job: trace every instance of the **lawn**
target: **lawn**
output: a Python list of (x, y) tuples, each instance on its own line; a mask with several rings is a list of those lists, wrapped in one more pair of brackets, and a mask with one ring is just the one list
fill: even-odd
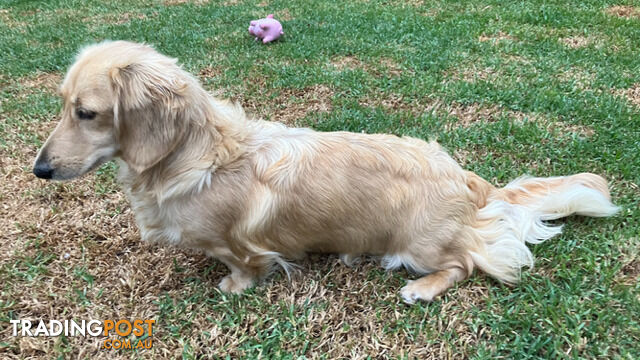
[[(296, 358), (572, 358), (640, 358), (640, 209), (640, 1), (443, 1), (393, 0), (197, 1), (0, 0), (0, 358)], [(215, 286), (228, 270), (221, 264), (198, 253), (141, 243), (128, 203), (114, 179), (116, 165), (109, 162), (92, 175), (67, 183), (44, 182), (30, 173), (35, 154), (59, 118), (61, 103), (55, 91), (79, 47), (102, 39), (123, 39), (151, 43), (160, 51), (176, 58), (213, 93), (239, 101), (250, 115), (324, 131), (343, 130), (372, 133), (391, 133), (438, 140), (464, 167), (501, 186), (520, 175), (551, 176), (590, 171), (610, 179), (613, 199), (623, 210), (609, 219), (568, 218), (562, 235), (533, 248), (537, 267), (523, 272), (521, 284), (511, 288), (477, 273), (432, 303), (406, 306), (397, 294), (411, 273), (383, 271), (372, 258), (350, 270), (334, 256), (311, 255), (289, 281), (280, 273), (241, 296), (222, 294)], [(11, 337), (10, 319), (122, 319), (146, 318), (158, 320), (152, 350), (100, 350), (101, 339), (77, 337)], [(247, 33), (248, 22), (272, 13), (283, 22), (285, 37), (269, 46), (254, 41)]]

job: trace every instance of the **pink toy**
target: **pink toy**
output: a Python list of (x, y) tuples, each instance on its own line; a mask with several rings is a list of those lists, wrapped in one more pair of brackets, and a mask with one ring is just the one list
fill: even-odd
[(269, 14), (266, 18), (262, 19), (256, 20), (251, 21), (248, 30), (251, 35), (255, 36), (255, 40), (262, 39), (262, 43), (267, 43), (273, 41), (277, 39), (285, 33), (282, 30), (282, 26), (279, 21), (273, 19), (273, 14)]

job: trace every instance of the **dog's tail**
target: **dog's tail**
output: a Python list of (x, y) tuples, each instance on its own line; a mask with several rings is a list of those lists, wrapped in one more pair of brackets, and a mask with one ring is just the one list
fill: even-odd
[(611, 203), (607, 182), (600, 176), (589, 173), (585, 173), (564, 177), (540, 178), (520, 177), (501, 189), (496, 188), (475, 174), (468, 172), (468, 185), (472, 192), (479, 209), (472, 231), (477, 248), (469, 252), (474, 264), (483, 271), (503, 282), (514, 283), (519, 280), (520, 270), (523, 266), (533, 266), (533, 257), (525, 243), (539, 243), (560, 233), (563, 225), (553, 225), (545, 222), (575, 214), (596, 217), (612, 216), (619, 208)]

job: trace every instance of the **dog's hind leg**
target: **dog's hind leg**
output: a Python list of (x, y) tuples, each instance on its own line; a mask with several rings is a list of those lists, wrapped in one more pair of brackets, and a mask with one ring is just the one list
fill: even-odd
[(224, 277), (217, 286), (224, 292), (239, 294), (251, 287), (262, 277), (268, 272), (269, 264), (261, 261), (257, 262), (251, 262), (251, 257), (246, 257), (243, 261), (232, 255), (222, 256), (218, 255), (217, 258), (227, 266), (231, 270), (231, 274)]
[(238, 294), (251, 287), (259, 280), (263, 279), (274, 270), (277, 266), (281, 266), (289, 277), (291, 269), (294, 265), (284, 260), (279, 253), (270, 251), (261, 251), (255, 254), (244, 256), (242, 260), (238, 257), (231, 255), (230, 250), (227, 256), (216, 256), (231, 270), (231, 274), (222, 279), (218, 286), (223, 291)]
[(226, 263), (231, 270), (231, 274), (224, 277), (220, 282), (218, 286), (223, 292), (226, 292), (238, 294), (242, 293), (246, 289), (251, 287), (255, 282), (255, 277), (249, 272), (237, 267), (232, 265), (233, 264)]
[(451, 268), (434, 272), (416, 280), (407, 282), (409, 283), (401, 289), (400, 293), (404, 301), (409, 304), (413, 304), (417, 301), (432, 301), (435, 297), (454, 285), (458, 281), (465, 280), (468, 276), (468, 272), (462, 268), (458, 267)]

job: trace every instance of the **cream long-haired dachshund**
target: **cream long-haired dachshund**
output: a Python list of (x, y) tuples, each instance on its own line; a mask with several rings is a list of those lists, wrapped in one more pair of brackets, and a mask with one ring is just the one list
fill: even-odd
[(602, 177), (589, 173), (553, 178), (519, 178), (500, 190), (470, 171), (463, 170), (438, 144), (413, 138), (340, 132), (321, 133), (309, 129), (289, 128), (279, 123), (247, 119), (239, 106), (213, 98), (174, 60), (146, 45), (117, 41), (95, 44), (82, 50), (69, 70), (60, 89), (64, 102), (61, 121), (40, 150), (33, 170), (37, 177), (62, 181), (80, 176), (115, 157), (120, 163), (119, 179), (129, 198), (143, 239), (200, 249), (226, 264), (232, 272), (218, 284), (223, 291), (238, 293), (253, 285), (276, 265), (284, 266), (310, 252), (338, 253), (347, 265), (362, 255), (379, 256), (385, 269), (404, 267), (424, 277), (409, 282), (400, 292), (405, 302), (430, 301), (458, 281), (468, 278), (475, 267), (506, 283), (517, 282), (521, 266), (532, 266), (532, 255), (525, 243), (537, 243), (560, 233), (561, 228), (543, 222), (575, 214), (600, 217), (613, 215), (618, 209), (611, 203), (607, 183)]

